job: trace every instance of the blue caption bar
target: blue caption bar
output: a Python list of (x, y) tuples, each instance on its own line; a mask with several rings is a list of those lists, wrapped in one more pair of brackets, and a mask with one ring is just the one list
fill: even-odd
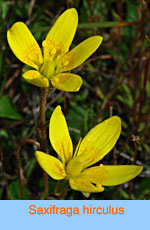
[(133, 228), (137, 230), (140, 229), (140, 230), (149, 225), (149, 213), (150, 201), (97, 201), (93, 200), (87, 201), (58, 201), (51, 200), (47, 201), (0, 201), (0, 213), (1, 225), (2, 229), (13, 229), (18, 230), (31, 229), (32, 226), (35, 229), (50, 229), (51, 227), (55, 227), (55, 229), (63, 229), (65, 224), (65, 230), (81, 229), (82, 228), (91, 230), (94, 226), (99, 230), (102, 226), (106, 229), (125, 230)]

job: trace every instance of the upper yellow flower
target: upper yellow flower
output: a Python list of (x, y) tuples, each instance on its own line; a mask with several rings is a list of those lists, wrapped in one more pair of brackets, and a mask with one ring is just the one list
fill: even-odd
[(94, 192), (101, 192), (105, 189), (101, 186), (109, 186), (118, 185), (126, 182), (132, 179), (138, 175), (142, 171), (143, 167), (141, 166), (130, 165), (116, 166), (117, 165), (108, 166), (101, 165), (88, 168), (103, 158), (114, 146), (116, 142), (119, 137), (121, 130), (121, 121), (118, 116), (114, 116), (97, 125), (92, 129), (89, 132), (82, 141), (80, 140), (73, 156), (73, 145), (69, 133), (64, 115), (62, 114), (61, 107), (57, 106), (52, 115), (50, 120), (49, 131), (49, 137), (52, 145), (55, 150), (58, 154), (61, 159), (61, 161), (54, 157), (50, 155), (44, 153), (40, 151), (36, 151), (36, 156), (39, 163), (43, 170), (53, 178), (57, 180), (68, 178), (70, 185), (72, 189), (90, 193)]
[(29, 70), (23, 74), (24, 79), (30, 83), (40, 87), (50, 87), (51, 85), (55, 88), (66, 91), (78, 91), (82, 84), (82, 78), (78, 75), (67, 72), (79, 66), (98, 48), (102, 41), (102, 36), (93, 36), (87, 39), (74, 48), (69, 52), (68, 51), (71, 44), (77, 28), (78, 22), (78, 15), (76, 9), (72, 8), (65, 11), (57, 20), (51, 29), (48, 33), (45, 39), (42, 44), (42, 50), (27, 27), (23, 22), (17, 22), (8, 30), (7, 34), (8, 42), (12, 50), (18, 59), (19, 59), (24, 63), (36, 69), (37, 70)]

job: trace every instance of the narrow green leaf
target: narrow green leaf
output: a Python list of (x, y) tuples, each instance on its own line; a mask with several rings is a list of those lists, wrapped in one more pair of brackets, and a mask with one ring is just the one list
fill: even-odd
[[(133, 22), (119, 21), (107, 21), (105, 22), (96, 22), (84, 23), (80, 23), (78, 26), (78, 28), (83, 29), (87, 29), (100, 28), (104, 28), (119, 27), (129, 26), (130, 25), (137, 24), (137, 22)], [(31, 31), (34, 32), (45, 32), (49, 31), (50, 27), (48, 26), (42, 26), (44, 27), (35, 28), (31, 28)]]

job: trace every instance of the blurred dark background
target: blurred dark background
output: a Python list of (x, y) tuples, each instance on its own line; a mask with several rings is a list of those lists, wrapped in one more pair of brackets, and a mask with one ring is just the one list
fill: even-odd
[[(62, 0), (57, 1), (47, 0), (43, 1), (29, 0), (13, 0), (15, 1), (0, 0), (0, 45), (1, 49), (0, 56), (0, 199), (21, 199), (17, 171), (16, 148), (21, 141), (25, 139), (33, 139), (39, 141), (39, 106), (41, 89), (29, 84), (21, 77), (23, 69), (28, 68), (16, 58), (10, 49), (7, 42), (6, 35), (7, 29), (13, 25), (16, 21), (22, 21), (27, 24), (40, 45), (54, 22), (61, 13), (68, 8), (75, 7), (79, 15), (79, 25), (73, 42), (71, 48), (90, 36), (99, 34), (104, 38), (102, 44), (95, 54), (89, 58), (86, 62), (72, 72), (77, 73), (83, 78), (83, 85), (78, 93), (74, 93), (62, 92), (57, 90), (48, 95), (46, 116), (48, 129), (49, 119), (55, 107), (60, 104), (67, 119), (72, 139), (75, 147), (80, 137), (84, 136), (94, 125), (112, 115), (119, 115), (122, 120), (122, 132), (119, 140), (115, 148), (102, 161), (103, 164), (139, 164), (144, 166), (143, 173), (132, 181), (119, 186), (111, 187), (106, 187), (104, 193), (92, 194), (86, 198), (82, 193), (70, 190), (63, 199), (150, 199), (150, 104), (150, 2), (142, 0), (70, 0), (66, 1)], [(25, 199), (44, 199), (43, 173), (36, 160), (34, 153), (37, 146), (30, 144), (26, 144), (22, 146), (20, 153), (22, 171), (21, 175), (24, 185), (24, 189)], [(55, 193), (55, 189), (57, 182), (49, 177), (49, 199), (58, 199)], [(56, 154), (49, 144), (50, 153), (55, 156)]]

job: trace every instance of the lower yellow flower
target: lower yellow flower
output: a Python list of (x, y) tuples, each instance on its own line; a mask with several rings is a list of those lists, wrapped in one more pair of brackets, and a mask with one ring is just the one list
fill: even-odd
[(89, 167), (102, 159), (114, 146), (116, 142), (120, 135), (121, 129), (121, 121), (118, 116), (114, 116), (97, 125), (92, 129), (91, 129), (81, 142), (81, 138), (75, 152), (73, 156), (73, 145), (69, 133), (66, 121), (64, 115), (62, 114), (61, 107), (57, 106), (52, 115), (50, 120), (49, 131), (49, 135), (50, 141), (54, 149), (60, 157), (61, 161), (54, 157), (50, 155), (44, 153), (40, 151), (36, 151), (36, 157), (40, 165), (44, 171), (54, 179), (58, 180), (65, 179), (63, 178), (69, 179), (69, 183), (72, 189), (84, 192), (94, 193), (97, 192), (101, 192), (105, 189), (101, 186), (112, 186), (121, 184), (126, 182), (132, 179), (138, 175), (142, 171), (143, 167), (141, 166), (129, 165), (117, 166), (113, 165), (111, 166), (107, 166), (100, 164), (99, 166)]

